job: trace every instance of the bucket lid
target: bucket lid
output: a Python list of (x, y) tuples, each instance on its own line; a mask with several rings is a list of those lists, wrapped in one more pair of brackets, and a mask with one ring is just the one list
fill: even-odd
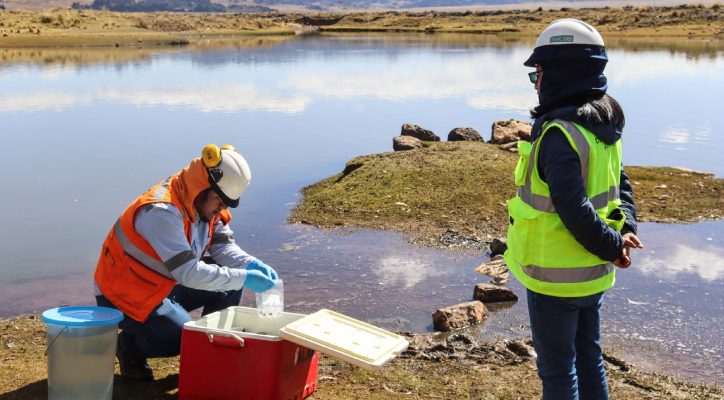
[(97, 326), (113, 324), (120, 322), (124, 317), (122, 312), (113, 308), (92, 306), (72, 306), (68, 307), (60, 307), (47, 310), (42, 313), (42, 319), (45, 323), (66, 326)]
[(283, 339), (321, 352), (327, 355), (350, 363), (369, 370), (376, 370), (407, 348), (409, 344), (407, 340), (401, 336), (375, 326), (329, 310), (324, 309), (288, 324), (279, 330), (279, 336)]

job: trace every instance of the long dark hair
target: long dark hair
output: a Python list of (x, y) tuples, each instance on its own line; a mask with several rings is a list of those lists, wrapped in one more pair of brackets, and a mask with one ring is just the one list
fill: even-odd
[(606, 125), (611, 123), (618, 129), (623, 129), (625, 122), (625, 116), (622, 108), (618, 102), (611, 95), (605, 94), (603, 96), (593, 99), (580, 99), (568, 101), (568, 104), (550, 105), (546, 107), (540, 105), (530, 110), (531, 117), (537, 118), (555, 109), (567, 106), (577, 106), (576, 114), (580, 120), (596, 125)]

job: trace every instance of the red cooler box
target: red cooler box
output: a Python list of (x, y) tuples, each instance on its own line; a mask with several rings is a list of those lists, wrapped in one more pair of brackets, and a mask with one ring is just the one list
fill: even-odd
[(318, 366), (318, 351), (369, 370), (377, 370), (407, 347), (409, 343), (401, 336), (335, 312), (323, 309), (308, 316), (285, 312), (276, 318), (261, 318), (255, 308), (241, 307), (231, 307), (222, 311), (210, 314), (196, 321), (186, 322), (182, 335), (179, 395), (180, 400), (202, 399), (301, 400), (315, 392)]
[(244, 307), (231, 307), (185, 324), (182, 335), (179, 386), (179, 398), (183, 400), (206, 399), (301, 400), (315, 392), (318, 366), (318, 352), (282, 339), (278, 336), (280, 328), (306, 316), (285, 312), (277, 318), (260, 318), (257, 309)]

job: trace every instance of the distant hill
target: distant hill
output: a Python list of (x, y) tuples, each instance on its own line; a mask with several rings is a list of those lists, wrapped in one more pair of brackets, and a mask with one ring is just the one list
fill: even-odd
[(72, 7), (78, 9), (92, 9), (116, 11), (127, 12), (150, 12), (159, 11), (182, 12), (223, 12), (227, 10), (224, 5), (212, 3), (211, 0), (94, 0), (91, 5), (83, 5), (79, 3), (73, 3)]

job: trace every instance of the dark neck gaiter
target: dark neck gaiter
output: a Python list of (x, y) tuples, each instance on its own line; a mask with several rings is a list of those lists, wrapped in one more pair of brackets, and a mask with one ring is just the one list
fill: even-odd
[(605, 94), (607, 89), (607, 80), (603, 72), (607, 61), (599, 59), (584, 59), (543, 65), (543, 75), (539, 95), (539, 102), (541, 109), (550, 110), (562, 107), (580, 105), (592, 99), (599, 98)]

